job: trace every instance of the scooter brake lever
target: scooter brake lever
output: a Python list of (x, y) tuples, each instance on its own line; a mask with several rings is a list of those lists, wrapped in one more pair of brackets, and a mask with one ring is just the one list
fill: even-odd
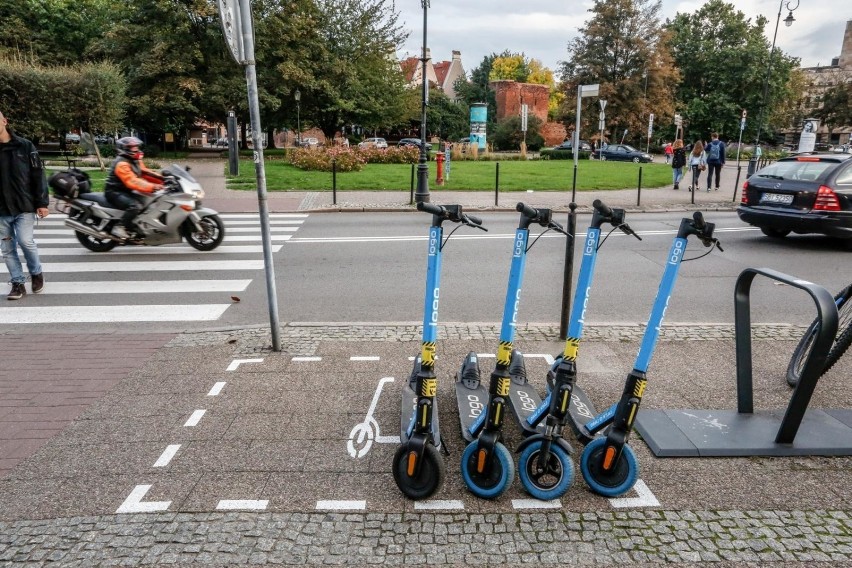
[(639, 240), (641, 241), (642, 239), (628, 224), (624, 223), (622, 223), (618, 228), (622, 230), (625, 234), (633, 236)]
[(554, 221), (550, 221), (552, 222), (548, 224), (548, 228), (556, 231), (567, 236), (570, 236), (568, 232), (558, 223)]

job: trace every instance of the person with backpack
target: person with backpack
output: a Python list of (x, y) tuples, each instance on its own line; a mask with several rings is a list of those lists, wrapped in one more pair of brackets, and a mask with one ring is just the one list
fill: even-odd
[(689, 155), (689, 165), (692, 171), (693, 181), (689, 188), (690, 191), (699, 191), (698, 184), (701, 171), (705, 170), (707, 165), (706, 156), (703, 143), (698, 139), (692, 146), (692, 149)]
[(677, 138), (672, 145), (672, 155), (671, 166), (673, 170), (673, 190), (679, 190), (679, 183), (683, 176), (683, 169), (686, 164), (686, 152), (684, 148), (683, 140)]
[(707, 185), (707, 192), (710, 192), (715, 172), (715, 190), (718, 191), (720, 184), (721, 169), (725, 162), (726, 146), (721, 140), (720, 142), (718, 133), (712, 131), (711, 136), (711, 141), (706, 148), (707, 158), (706, 160), (708, 168)]

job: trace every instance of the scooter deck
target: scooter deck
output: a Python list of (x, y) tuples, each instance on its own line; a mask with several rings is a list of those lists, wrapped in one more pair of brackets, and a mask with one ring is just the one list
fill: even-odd
[(468, 442), (472, 441), (478, 436), (479, 431), (472, 431), (475, 424), (480, 420), (479, 428), (483, 422), (480, 419), (486, 411), (488, 400), (488, 390), (482, 382), (476, 353), (470, 352), (465, 358), (461, 368), (455, 377), (456, 398), (459, 412), (461, 431), (462, 437)]
[(581, 428), (596, 417), (597, 413), (592, 402), (589, 399), (585, 392), (576, 384), (572, 390), (571, 404), (569, 408), (570, 422), (576, 436), (581, 437)]
[(544, 432), (543, 420), (537, 427), (529, 424), (528, 420), (542, 403), (542, 400), (534, 386), (528, 382), (522, 352), (513, 349), (511, 363), (509, 369), (511, 380), (509, 396), (512, 413), (526, 436)]

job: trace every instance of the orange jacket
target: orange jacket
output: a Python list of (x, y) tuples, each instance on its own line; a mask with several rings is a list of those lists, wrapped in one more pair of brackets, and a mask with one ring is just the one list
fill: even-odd
[(119, 161), (115, 166), (114, 173), (125, 187), (129, 190), (145, 193), (152, 193), (158, 189), (162, 188), (163, 177), (155, 172), (145, 167), (141, 161), (137, 162), (142, 175), (137, 175), (130, 163), (126, 161)]

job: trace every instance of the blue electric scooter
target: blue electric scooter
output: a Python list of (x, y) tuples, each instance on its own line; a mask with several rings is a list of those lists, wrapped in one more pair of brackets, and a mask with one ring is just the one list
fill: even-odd
[(482, 383), (476, 353), (472, 352), (466, 357), (456, 378), (456, 392), (463, 437), (469, 442), (461, 458), (461, 470), (463, 479), (471, 492), (481, 498), (494, 499), (502, 495), (514, 480), (514, 462), (511, 454), (502, 442), (502, 428), (509, 399), (509, 389), (511, 381), (510, 367), (513, 359), (513, 344), (527, 254), (537, 240), (528, 245), (530, 233), (529, 228), (534, 222), (547, 229), (539, 237), (551, 229), (568, 235), (560, 224), (552, 220), (552, 211), (548, 209), (536, 209), (519, 202), (515, 209), (521, 213), (513, 244), (513, 252), (496, 360), (496, 368), (491, 374), (488, 390)]
[(427, 273), (421, 351), (415, 360), (414, 368), (402, 394), (401, 444), (395, 453), (393, 460), (393, 476), (400, 490), (408, 497), (414, 500), (426, 499), (435, 493), (442, 485), (446, 469), (440, 450), (444, 450), (440, 434), (437, 400), (437, 380), (434, 370), (437, 334), (442, 249), (453, 232), (444, 241), (442, 223), (448, 221), (484, 230), (480, 219), (464, 214), (461, 205), (451, 205), (441, 206), (422, 202), (417, 204), (417, 209), (432, 214), (432, 224), (429, 231)]
[[(619, 496), (630, 490), (638, 478), (639, 468), (635, 453), (627, 443), (646, 385), (646, 373), (656, 346), (666, 309), (674, 288), (689, 236), (695, 235), (707, 246), (722, 249), (717, 239), (713, 238), (714, 224), (704, 222), (701, 212), (695, 212), (692, 219), (683, 218), (673, 243), (633, 370), (628, 375), (620, 401), (596, 417), (573, 424), (579, 441), (585, 445), (580, 464), (583, 477), (592, 490), (607, 497)], [(549, 396), (550, 404), (546, 433), (526, 440), (519, 463), (519, 475), (526, 490), (539, 499), (553, 499), (563, 494), (567, 488), (551, 482), (554, 477), (547, 472), (555, 460), (563, 461), (562, 449), (557, 441), (570, 414), (567, 410), (576, 378), (577, 343), (569, 346), (570, 338), (563, 357), (553, 365), (553, 386)], [(575, 300), (575, 311), (580, 302)]]

